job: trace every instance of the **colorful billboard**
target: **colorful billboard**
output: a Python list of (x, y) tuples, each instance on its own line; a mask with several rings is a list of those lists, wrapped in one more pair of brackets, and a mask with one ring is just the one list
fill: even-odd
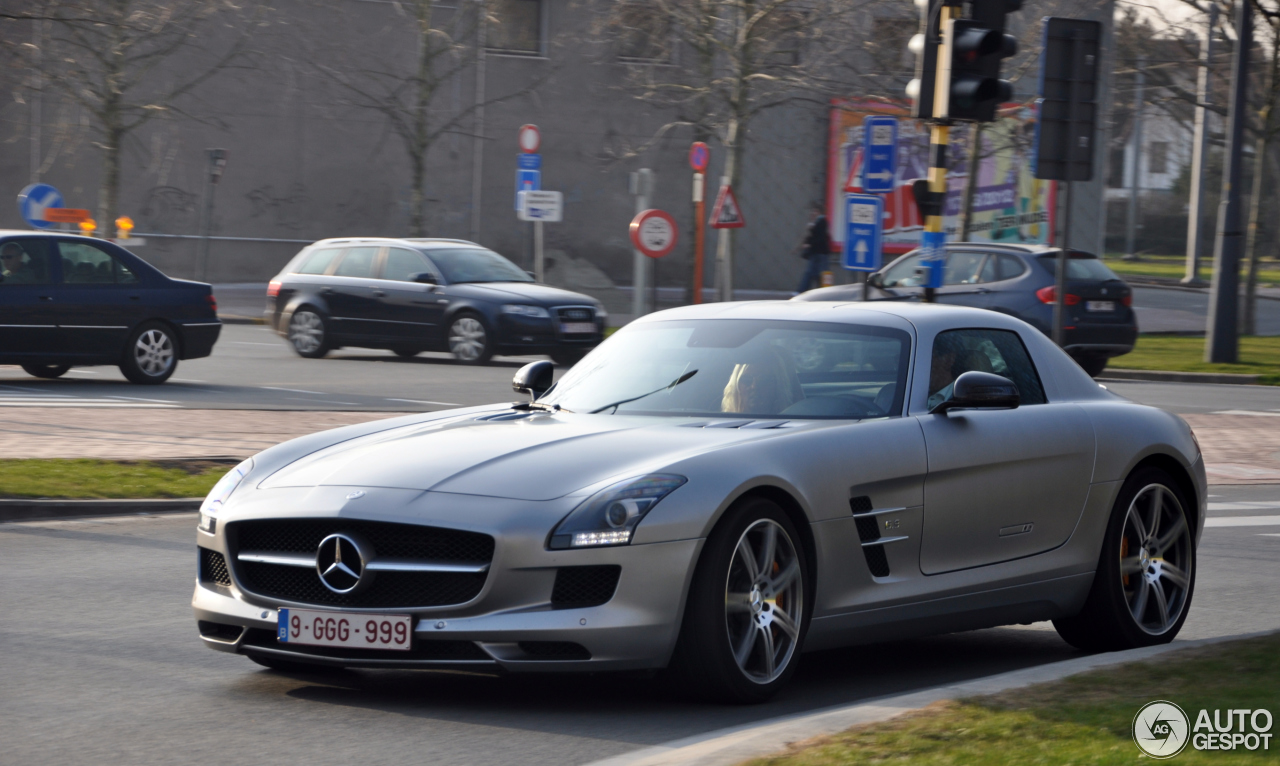
[[(1053, 240), (1056, 194), (1055, 183), (1034, 178), (1031, 165), (1034, 131), (1034, 112), (1027, 108), (1013, 107), (1003, 110), (996, 122), (984, 125), (977, 186), (974, 193), (969, 241), (1049, 244)], [(910, 118), (907, 106), (851, 99), (833, 101), (830, 120), (827, 208), (835, 247), (842, 243), (845, 229), (843, 197), (846, 192), (861, 192), (860, 177), (862, 159), (863, 119), (873, 115), (891, 115), (900, 118), (898, 134), (898, 163), (894, 191), (885, 196), (884, 253), (901, 254), (918, 246), (923, 228), (910, 187), (913, 180), (928, 177), (929, 125)], [(960, 212), (967, 179), (970, 125), (952, 127), (944, 224), (948, 241), (957, 239), (961, 221)]]

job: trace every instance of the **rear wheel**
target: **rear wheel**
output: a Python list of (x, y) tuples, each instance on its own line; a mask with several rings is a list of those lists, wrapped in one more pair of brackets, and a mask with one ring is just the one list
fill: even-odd
[(768, 700), (794, 673), (809, 618), (810, 584), (803, 545), (791, 521), (777, 504), (762, 498), (749, 498), (730, 511), (708, 538), (690, 588), (684, 621), (669, 672), (682, 689), (692, 695), (725, 702), (752, 703)]
[(1187, 505), (1176, 483), (1167, 473), (1150, 467), (1136, 472), (1124, 483), (1112, 512), (1095, 578), (1082, 612), (1074, 617), (1054, 621), (1055, 628), (1070, 645), (1089, 651), (1111, 651), (1172, 642), (1185, 621), (1193, 595), (1195, 572), (1195, 548)]
[(1108, 363), (1109, 359), (1106, 355), (1088, 353), (1074, 356), (1075, 361), (1092, 377), (1097, 377), (1102, 374)]
[(166, 325), (156, 322), (148, 322), (139, 327), (130, 338), (124, 350), (124, 355), (119, 367), (126, 378), (135, 384), (154, 385), (164, 383), (176, 370), (178, 358), (178, 343), (173, 330)]
[(21, 366), (25, 372), (35, 377), (49, 379), (55, 379), (62, 376), (70, 369), (70, 365), (44, 364), (25, 364)]
[(289, 322), (288, 339), (297, 354), (305, 358), (320, 358), (326, 355), (330, 349), (328, 327), (324, 317), (307, 305), (295, 311)]

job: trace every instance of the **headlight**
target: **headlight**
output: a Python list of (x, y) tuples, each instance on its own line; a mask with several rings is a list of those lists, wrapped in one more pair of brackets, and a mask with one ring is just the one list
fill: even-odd
[(547, 310), (541, 307), (528, 305), (516, 304), (507, 304), (502, 306), (501, 311), (505, 314), (513, 314), (523, 316), (538, 318), (547, 318), (550, 316)]
[(559, 549), (629, 544), (634, 529), (645, 515), (662, 499), (687, 481), (685, 477), (674, 475), (650, 475), (620, 482), (594, 494), (571, 512), (553, 531), (549, 548)]
[(198, 528), (201, 532), (212, 535), (216, 532), (216, 515), (226, 501), (236, 489), (245, 477), (253, 469), (253, 459), (247, 459), (233, 468), (216, 483), (200, 507), (200, 516)]
[(597, 318), (606, 323), (609, 315), (606, 309), (601, 305), (595, 306), (595, 311)]

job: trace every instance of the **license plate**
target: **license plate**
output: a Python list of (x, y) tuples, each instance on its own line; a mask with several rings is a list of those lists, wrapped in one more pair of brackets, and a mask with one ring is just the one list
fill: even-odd
[(591, 322), (565, 322), (561, 324), (561, 332), (564, 334), (586, 334), (595, 333), (597, 330), (595, 323)]
[(1094, 312), (1111, 312), (1115, 310), (1115, 301), (1086, 301), (1086, 307), (1087, 311)]
[(292, 609), (279, 609), (277, 638), (280, 643), (321, 646), (407, 651), (411, 649), (412, 631), (412, 617), (405, 615), (375, 615), (312, 611)]

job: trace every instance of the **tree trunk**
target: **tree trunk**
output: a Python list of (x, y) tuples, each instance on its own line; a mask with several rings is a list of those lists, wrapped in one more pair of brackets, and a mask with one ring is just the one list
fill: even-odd
[(1266, 170), (1266, 158), (1269, 147), (1269, 119), (1264, 119), (1263, 130), (1255, 145), (1255, 151), (1252, 188), (1246, 233), (1245, 256), (1248, 263), (1245, 296), (1242, 306), (1241, 325), (1241, 335), (1256, 335), (1256, 300), (1259, 262), (1258, 231)]
[(968, 160), (968, 173), (962, 200), (961, 221), (959, 236), (959, 241), (969, 241), (972, 227), (973, 207), (981, 156), (981, 143), (983, 127), (983, 123), (974, 123), (970, 133), (971, 139)]
[(418, 28), (418, 61), (414, 99), (414, 112), (409, 151), (412, 168), (412, 179), (410, 225), (412, 237), (427, 237), (427, 228), (425, 224), (425, 164), (431, 140), (429, 133), (429, 105), (434, 89), (431, 70), (432, 59), (431, 18), (433, 0), (418, 0), (415, 4)]
[(118, 216), (119, 206), (120, 166), (120, 151), (124, 132), (118, 123), (118, 113), (114, 109), (106, 114), (115, 117), (106, 121), (102, 146), (102, 176), (99, 194), (97, 229), (97, 236), (107, 238), (114, 237), (114, 222)]

